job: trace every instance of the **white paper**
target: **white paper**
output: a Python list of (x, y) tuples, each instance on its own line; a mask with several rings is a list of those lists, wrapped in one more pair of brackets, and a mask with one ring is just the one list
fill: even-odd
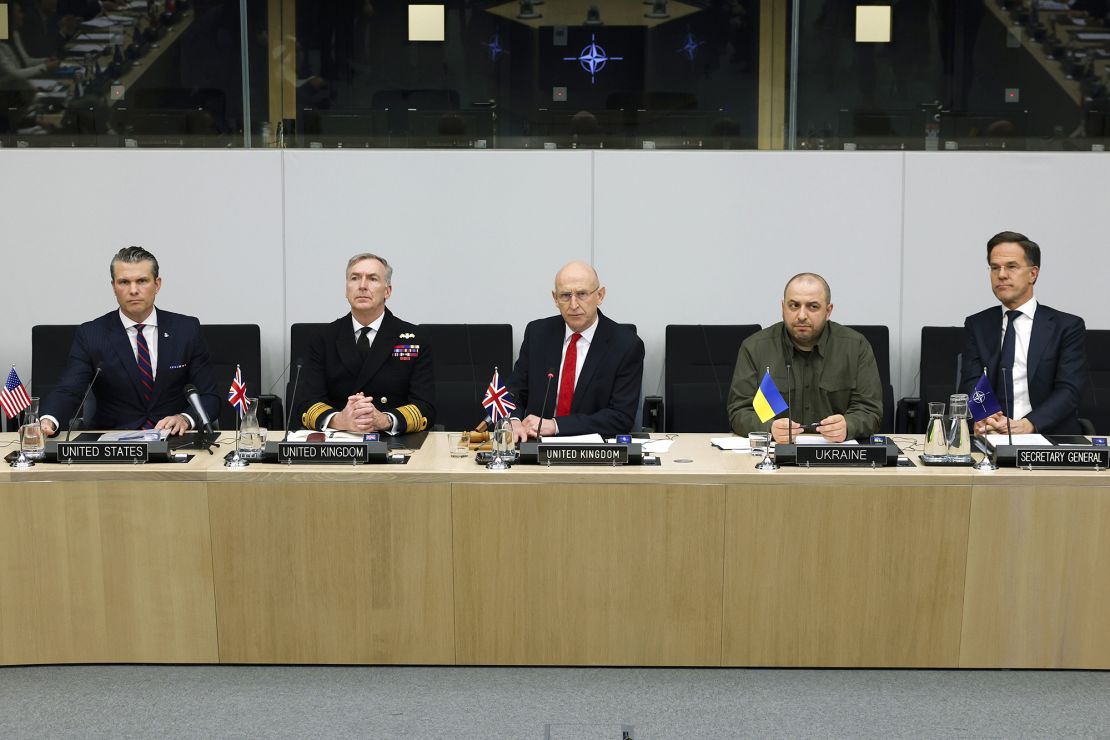
[[(359, 442), (363, 441), (363, 435), (336, 430), (328, 430), (324, 432), (326, 442)], [(302, 429), (289, 433), (287, 441), (293, 442), (306, 442), (309, 434), (315, 433), (315, 430), (306, 430)]]
[(600, 434), (587, 434), (583, 435), (574, 435), (551, 437), (545, 437), (544, 442), (563, 444), (603, 444), (606, 442)]
[(169, 433), (165, 428), (160, 430), (133, 430), (106, 432), (99, 437), (99, 441), (108, 442), (147, 442), (163, 440), (167, 438)]
[(57, 80), (41, 79), (32, 79), (27, 82), (37, 91), (55, 91), (64, 89), (64, 85)]
[(711, 438), (710, 442), (712, 446), (725, 450), (729, 450), (746, 451), (750, 450), (749, 440), (745, 437), (733, 435), (734, 436)]
[[(640, 444), (642, 453), (660, 454), (668, 452), (673, 443), (672, 439), (641, 439), (633, 438), (632, 444)], [(607, 443), (615, 444), (617, 439), (611, 438), (606, 440)]]
[[(1031, 446), (1042, 445), (1050, 446), (1052, 443), (1047, 440), (1043, 435), (1035, 433), (1033, 434), (1019, 434), (1013, 435), (1013, 445), (1029, 445)], [(993, 446), (1006, 445), (1010, 445), (1009, 435), (1003, 434), (989, 434), (984, 436), (987, 442)]]
[(66, 48), (67, 53), (74, 52), (82, 54), (89, 53), (95, 53), (100, 54), (106, 49), (106, 45), (92, 44), (75, 44)]
[(1093, 41), (1110, 40), (1110, 33), (1088, 32), (1081, 32), (1076, 34), (1076, 36), (1079, 40), (1086, 41)]
[(808, 445), (842, 444), (849, 445), (854, 445), (859, 443), (854, 439), (848, 439), (839, 443), (828, 440), (820, 435), (808, 435), (805, 434), (795, 437), (795, 444)]

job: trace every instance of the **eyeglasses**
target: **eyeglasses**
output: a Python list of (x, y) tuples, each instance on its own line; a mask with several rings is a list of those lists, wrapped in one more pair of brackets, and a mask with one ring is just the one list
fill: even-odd
[(584, 302), (589, 298), (600, 290), (600, 287), (589, 291), (561, 292), (556, 294), (556, 298), (559, 303), (569, 303), (573, 297), (575, 299), (580, 303)]

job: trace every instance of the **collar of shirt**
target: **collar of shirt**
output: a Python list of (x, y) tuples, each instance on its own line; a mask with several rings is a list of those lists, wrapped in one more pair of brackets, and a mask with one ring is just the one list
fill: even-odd
[(152, 307), (151, 312), (143, 322), (137, 322), (132, 320), (123, 313), (122, 309), (119, 310), (119, 315), (125, 331), (135, 326), (139, 323), (143, 323), (145, 327), (152, 327), (157, 328), (158, 324), (157, 311), (156, 307)]
[(813, 346), (813, 350), (804, 350), (797, 347), (792, 340), (785, 322), (782, 322), (782, 340), (784, 349), (789, 355), (784, 354), (784, 357), (789, 356), (798, 356), (804, 358), (812, 357), (815, 354), (823, 358), (829, 340), (828, 338), (831, 332), (831, 321), (826, 321), (821, 333)]
[(577, 332), (568, 326), (565, 326), (565, 332), (563, 345), (565, 349), (569, 344), (570, 338), (574, 333), (581, 333), (581, 338), (580, 342), (583, 341), (588, 345), (592, 343), (592, 337), (593, 337), (599, 322), (596, 318), (594, 323), (589, 327), (584, 330)]
[[(1031, 320), (1033, 320), (1038, 304), (1038, 300), (1034, 297), (1016, 309)], [(1007, 308), (1002, 305), (1002, 314), (1003, 328), (1005, 331), (1006, 316)]]
[[(371, 342), (379, 331), (384, 317), (384, 310), (383, 313), (375, 320), (368, 325), (372, 331), (368, 338)], [(363, 325), (358, 322), (352, 314), (351, 319), (356, 342), (363, 326)]]

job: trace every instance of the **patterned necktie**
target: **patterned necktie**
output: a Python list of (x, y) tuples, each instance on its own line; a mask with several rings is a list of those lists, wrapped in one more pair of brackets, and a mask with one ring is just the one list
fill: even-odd
[[(142, 390), (142, 397), (148, 408), (152, 397), (154, 380), (149, 348), (143, 332), (145, 328), (145, 324), (136, 324), (136, 359), (139, 372)], [(150, 429), (154, 428), (154, 422), (148, 417), (143, 425), (143, 429)]]
[(1005, 400), (1008, 405), (1004, 410), (1007, 417), (1013, 418), (1014, 398), (1013, 373), (1015, 358), (1016, 336), (1015, 321), (1022, 313), (1017, 310), (1008, 310), (1006, 314), (1007, 322), (1000, 357), (999, 368), (1006, 370), (1004, 385), (1007, 394)]
[(564, 361), (560, 378), (559, 392), (555, 416), (565, 416), (570, 413), (573, 397), (577, 359), (577, 342), (581, 337), (581, 333), (574, 333), (571, 337)]
[(363, 360), (365, 360), (369, 353), (370, 349), (370, 343), (368, 337), (371, 327), (365, 326), (360, 329), (360, 334), (356, 342), (356, 349)]

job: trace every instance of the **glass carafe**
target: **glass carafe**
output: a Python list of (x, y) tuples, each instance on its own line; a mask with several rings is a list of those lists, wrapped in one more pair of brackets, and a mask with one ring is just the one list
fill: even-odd
[(947, 432), (945, 426), (945, 404), (941, 402), (930, 402), (928, 406), (929, 415), (922, 458), (928, 462), (940, 462), (944, 460), (948, 452)]
[(258, 412), (259, 398), (246, 398), (246, 411), (240, 423), (239, 440), (239, 450), (240, 456), (249, 459), (257, 459), (261, 457), (265, 442), (258, 418)]
[(949, 413), (946, 430), (948, 450), (947, 456), (950, 461), (959, 462), (971, 461), (970, 449), (971, 451), (970, 432), (968, 421), (968, 394), (955, 394), (949, 397)]
[(19, 428), (20, 448), (26, 458), (33, 460), (39, 460), (44, 456), (45, 444), (45, 435), (40, 425), (39, 412), (39, 397), (31, 397), (29, 406), (25, 409), (23, 423)]

